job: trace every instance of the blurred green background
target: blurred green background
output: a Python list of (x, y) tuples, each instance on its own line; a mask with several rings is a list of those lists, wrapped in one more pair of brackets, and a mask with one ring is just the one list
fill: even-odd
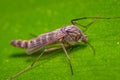
[[(31, 64), (34, 59), (38, 56), (41, 51), (35, 54), (28, 56), (23, 49), (20, 49), (13, 47), (9, 44), (11, 40), (16, 39), (25, 39), (27, 40), (33, 38), (29, 35), (32, 33), (38, 35), (42, 33), (48, 32), (58, 28), (61, 28), (62, 26), (71, 25), (70, 20), (76, 18), (90, 16), (94, 16), (111, 17), (120, 16), (120, 1), (118, 0), (0, 0), (0, 80), (5, 80), (9, 77), (18, 72), (30, 64)], [(69, 66), (66, 59), (64, 52), (61, 50), (50, 52), (46, 54), (37, 62), (33, 68), (15, 79), (16, 80), (71, 80), (120, 80), (120, 20), (98, 20), (92, 25), (86, 33), (88, 35), (88, 39), (93, 46), (94, 46), (96, 51), (96, 55), (94, 56), (92, 51), (90, 47), (87, 45), (83, 43), (77, 46), (71, 51), (68, 48), (68, 52), (71, 58), (72, 63), (74, 72), (74, 73), (73, 77), (70, 72)], [(77, 27), (81, 28), (80, 26)]]

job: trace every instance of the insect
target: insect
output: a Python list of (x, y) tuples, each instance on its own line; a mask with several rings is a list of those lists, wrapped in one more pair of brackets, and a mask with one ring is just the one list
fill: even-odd
[[(13, 40), (11, 41), (11, 45), (16, 46), (14, 47), (22, 48), (26, 49), (26, 53), (29, 55), (30, 55), (49, 45), (55, 44), (59, 44), (58, 43), (62, 45), (57, 47), (45, 49), (32, 63), (32, 64), (27, 67), (21, 71), (7, 79), (10, 80), (11, 80), (18, 76), (32, 67), (39, 59), (44, 53), (58, 49), (62, 48), (67, 58), (68, 62), (70, 66), (70, 69), (73, 76), (73, 71), (71, 61), (67, 51), (66, 48), (67, 47), (70, 45), (74, 45), (81, 42), (81, 41), (85, 43), (86, 44), (90, 45), (90, 46), (95, 54), (95, 50), (93, 46), (89, 43), (87, 39), (87, 35), (86, 35), (77, 27), (78, 23), (75, 21), (86, 19), (93, 19), (93, 21), (88, 24), (84, 26), (85, 25), (79, 24), (79, 25), (85, 28), (87, 29), (85, 30), (87, 30), (89, 26), (93, 24), (97, 19), (115, 19), (120, 18), (120, 17), (109, 18), (97, 17), (82, 17), (84, 18), (79, 18), (71, 20), (72, 25), (67, 26), (54, 30), (54, 31), (39, 35), (39, 36), (33, 39), (29, 40)], [(66, 44), (68, 45), (65, 45)]]

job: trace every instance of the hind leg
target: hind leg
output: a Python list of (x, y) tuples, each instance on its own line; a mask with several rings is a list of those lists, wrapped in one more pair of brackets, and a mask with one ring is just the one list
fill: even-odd
[(41, 57), (44, 53), (56, 50), (62, 48), (60, 47), (54, 47), (56, 48), (52, 48), (46, 49), (36, 58), (35, 59), (32, 63), (33, 64), (31, 64), (16, 74), (7, 79), (7, 80), (11, 80), (17, 77), (28, 70), (33, 67), (33, 66)]

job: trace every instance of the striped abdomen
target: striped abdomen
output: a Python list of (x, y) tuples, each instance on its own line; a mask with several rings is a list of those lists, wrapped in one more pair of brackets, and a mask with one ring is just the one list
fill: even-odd
[(57, 30), (47, 33), (41, 35), (36, 38), (29, 40), (28, 41), (24, 40), (23, 41), (21, 40), (15, 40), (11, 41), (11, 44), (14, 46), (21, 48), (25, 48), (27, 50), (27, 54), (31, 54), (37, 51), (46, 46), (51, 44), (58, 43), (59, 42), (59, 38), (60, 39), (66, 35), (62, 33), (60, 29), (57, 29)]
[(49, 45), (50, 43), (54, 43), (55, 39), (54, 40), (55, 34), (51, 32), (46, 34), (40, 35), (39, 37), (26, 41), (28, 40), (13, 40), (11, 41), (11, 45), (15, 46), (15, 47), (28, 49), (32, 48), (36, 48), (38, 46), (40, 47), (38, 48), (43, 47), (46, 45)]
[(42, 47), (46, 44), (50, 44), (49, 43), (54, 41), (53, 37), (55, 34), (51, 32), (49, 33), (47, 33), (39, 36), (39, 37), (29, 40), (13, 40), (11, 41), (11, 45), (12, 45), (19, 48), (23, 48), (27, 49), (32, 48), (37, 46)]

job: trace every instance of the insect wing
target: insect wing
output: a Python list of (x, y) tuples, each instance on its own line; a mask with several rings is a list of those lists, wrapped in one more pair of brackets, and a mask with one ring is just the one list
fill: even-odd
[[(61, 33), (56, 34), (56, 32), (52, 33), (54, 32), (52, 32), (45, 35), (41, 35), (43, 36), (37, 37), (41, 40), (42, 40), (42, 43), (39, 41), (29, 47), (26, 52), (27, 52), (28, 55), (32, 54), (32, 53), (36, 52), (46, 46), (53, 43), (58, 42), (58, 40), (64, 37), (66, 35)], [(32, 40), (38, 40), (36, 39), (38, 38), (34, 39)], [(49, 39), (48, 41), (46, 40)], [(48, 37), (47, 38), (47, 36), (48, 36)], [(40, 39), (40, 38), (41, 38), (42, 39)]]
[(35, 52), (36, 52), (41, 49), (47, 45), (47, 43), (45, 44), (40, 45), (39, 42), (35, 44), (26, 50), (27, 54), (29, 55)]

